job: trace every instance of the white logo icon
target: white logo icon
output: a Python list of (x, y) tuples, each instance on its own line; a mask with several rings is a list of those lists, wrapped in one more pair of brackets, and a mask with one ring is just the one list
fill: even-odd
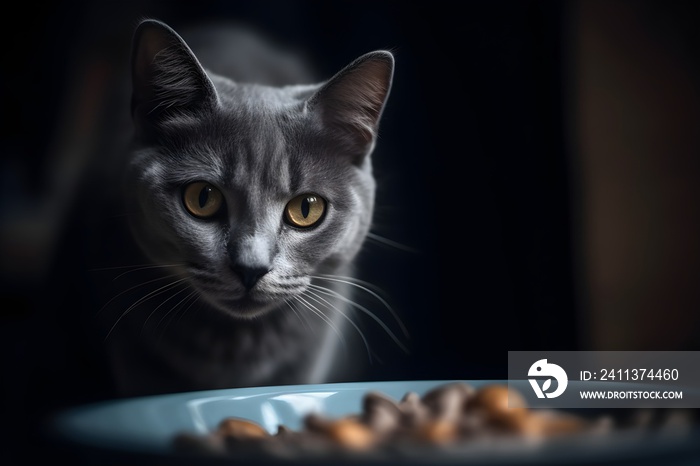
[(546, 391), (551, 387), (552, 378), (545, 379), (541, 389), (536, 379), (528, 379), (538, 398), (555, 398), (561, 395), (566, 389), (568, 382), (568, 378), (566, 372), (558, 365), (547, 362), (547, 359), (542, 359), (535, 362), (530, 368), (528, 372), (528, 376), (541, 376), (553, 377), (557, 382), (556, 390), (550, 393)]

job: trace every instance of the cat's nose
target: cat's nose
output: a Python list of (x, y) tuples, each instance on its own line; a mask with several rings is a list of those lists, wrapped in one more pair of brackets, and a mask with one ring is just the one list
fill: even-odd
[(266, 274), (269, 270), (267, 267), (242, 265), (238, 264), (232, 265), (232, 269), (239, 277), (246, 291), (250, 291), (262, 276)]

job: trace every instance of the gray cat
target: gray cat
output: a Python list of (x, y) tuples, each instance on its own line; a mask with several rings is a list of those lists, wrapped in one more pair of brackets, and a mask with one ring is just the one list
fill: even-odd
[[(255, 65), (245, 66), (245, 80), (212, 72), (218, 60), (229, 62), (228, 57), (208, 52), (210, 63), (200, 62), (186, 42), (168, 26), (152, 19), (140, 22), (133, 39), (131, 108), (135, 131), (135, 145), (128, 172), (129, 218), (133, 237), (157, 270), (163, 272), (161, 285), (128, 306), (113, 320), (106, 339), (120, 392), (126, 395), (227, 387), (322, 382), (351, 376), (357, 361), (366, 357), (351, 347), (346, 329), (353, 329), (350, 285), (356, 285), (351, 264), (366, 238), (372, 221), (375, 187), (370, 156), (376, 143), (379, 122), (391, 87), (395, 59), (389, 51), (375, 51), (359, 57), (326, 82), (315, 84), (266, 85), (278, 82), (290, 64), (282, 61), (275, 73), (266, 65), (256, 78)], [(156, 338), (144, 331), (147, 317), (133, 318), (140, 305), (180, 309), (187, 318), (173, 320)]]

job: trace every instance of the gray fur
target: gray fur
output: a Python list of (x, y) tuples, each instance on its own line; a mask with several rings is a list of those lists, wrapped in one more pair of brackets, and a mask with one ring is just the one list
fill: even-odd
[[(394, 60), (389, 52), (376, 51), (359, 58), (327, 82), (276, 87), (235, 81), (208, 71), (180, 37), (165, 24), (147, 19), (138, 27), (134, 41), (132, 110), (137, 138), (127, 180), (133, 235), (153, 264), (174, 264), (188, 286), (181, 295), (194, 292), (202, 309), (196, 322), (170, 329), (156, 342), (142, 337), (137, 342), (125, 331), (112, 339), (113, 355), (124, 394), (265, 384), (322, 382), (334, 377), (331, 370), (351, 309), (346, 303), (348, 290), (337, 282), (319, 282), (311, 276), (326, 274), (352, 276), (352, 262), (362, 245), (372, 222), (375, 187), (370, 156), (375, 144), (378, 124), (391, 84)], [(212, 219), (198, 219), (189, 214), (182, 204), (182, 187), (193, 181), (208, 181), (224, 194), (226, 211)], [(316, 193), (328, 201), (324, 220), (309, 229), (293, 228), (282, 219), (285, 206), (296, 194)], [(247, 292), (233, 266), (261, 267), (270, 270)], [(329, 290), (322, 294), (312, 284), (322, 285)]]

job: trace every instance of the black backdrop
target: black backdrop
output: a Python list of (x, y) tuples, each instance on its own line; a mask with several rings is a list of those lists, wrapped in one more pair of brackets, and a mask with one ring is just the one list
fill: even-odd
[[(201, 0), (197, 2), (59, 2), (31, 9), (19, 30), (4, 29), (7, 55), (3, 61), (3, 159), (2, 214), (6, 224), (52, 196), (61, 147), (73, 147), (64, 135), (67, 117), (79, 114), (84, 70), (108, 74), (124, 68), (130, 33), (140, 17), (156, 17), (179, 29), (193, 20), (225, 17), (249, 23), (308, 54), (321, 78), (328, 77), (358, 55), (377, 48), (393, 49), (397, 61), (394, 85), (380, 131), (380, 140), (374, 161), (379, 184), (375, 234), (409, 247), (405, 250), (370, 240), (359, 259), (363, 279), (379, 286), (410, 329), (410, 355), (402, 354), (370, 319), (362, 326), (381, 362), (372, 366), (369, 379), (505, 379), (508, 349), (578, 349), (577, 304), (574, 281), (570, 157), (567, 151), (568, 80), (570, 3), (535, 1), (463, 2), (459, 9), (441, 2), (356, 2), (247, 1), (229, 2)], [(34, 396), (51, 396), (50, 387), (27, 387), (36, 368), (53, 351), (32, 333), (37, 307), (51, 301), (41, 294), (50, 277), (12, 272), (27, 265), (15, 247), (5, 246), (2, 284), (4, 364), (3, 385), (9, 412), (21, 415)], [(12, 240), (32, 250), (31, 237), (16, 235)], [(397, 332), (387, 312), (380, 315)], [(105, 130), (83, 122), (96, 134)]]

